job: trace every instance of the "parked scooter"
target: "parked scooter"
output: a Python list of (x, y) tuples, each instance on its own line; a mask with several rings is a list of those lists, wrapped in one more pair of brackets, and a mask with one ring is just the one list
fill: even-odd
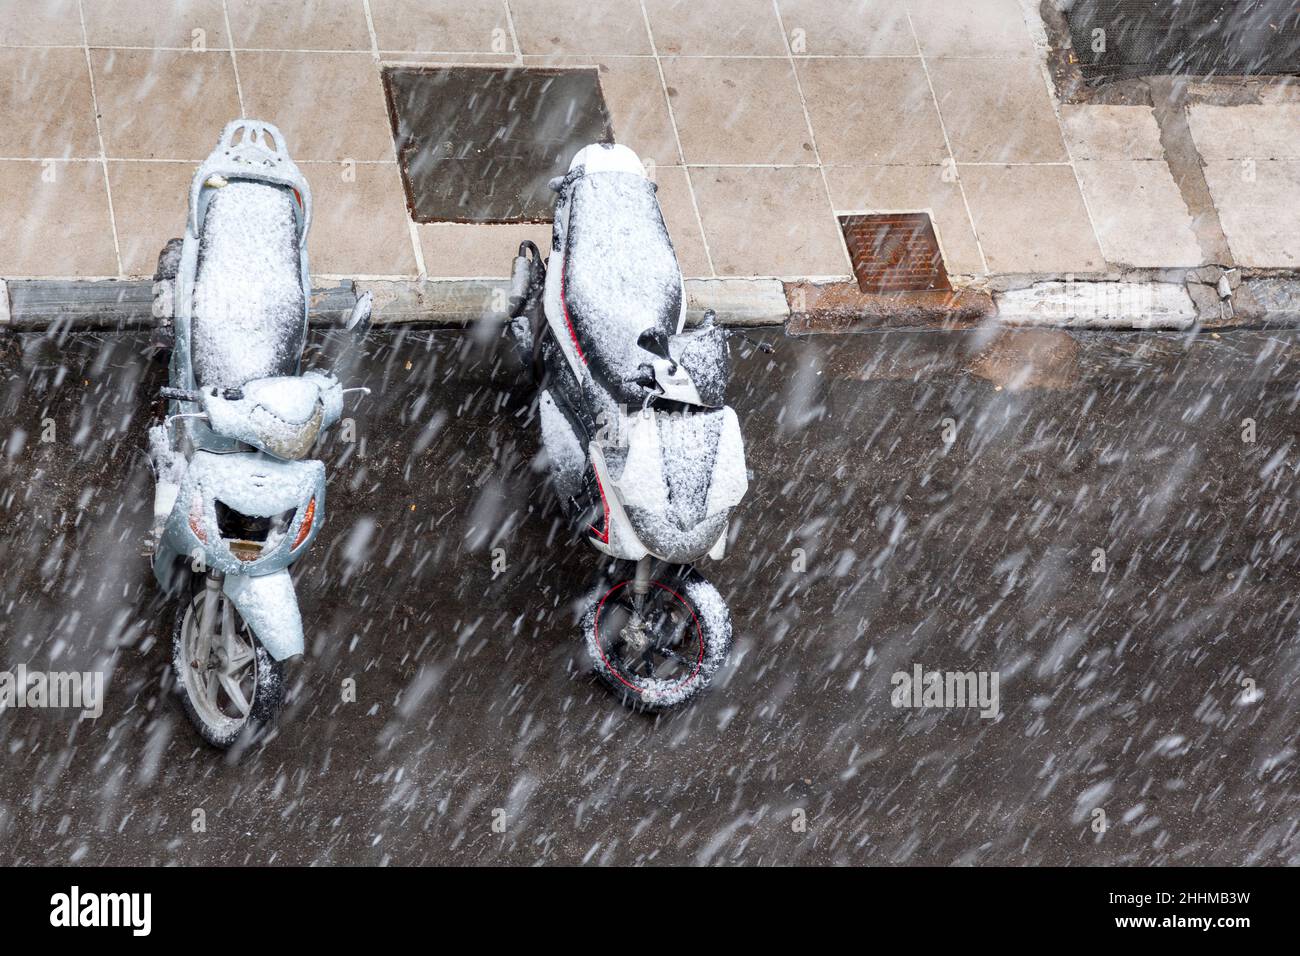
[[(192, 180), (185, 235), (164, 248), (155, 279), (155, 316), (162, 343), (171, 347), (165, 419), (150, 430), (150, 456), (156, 479), (152, 546), (154, 575), (166, 592), (178, 599), (173, 630), (173, 671), (188, 716), (207, 743), (225, 748), (273, 721), (283, 698), (283, 662), (304, 652), (303, 628), (289, 568), (316, 538), (325, 517), (325, 471), (321, 461), (305, 460), (319, 434), (340, 418), (346, 391), (330, 373), (302, 369), (311, 288), (306, 246), (313, 208), (308, 183), (289, 156), (278, 128), (242, 118), (229, 124)], [(360, 337), (369, 325), (369, 294), (360, 298), (346, 326)]]
[(566, 175), (550, 184), (557, 194), (550, 259), (544, 263), (535, 245), (524, 242), (514, 263), (509, 331), (539, 390), (539, 415), (552, 481), (569, 516), (597, 550), (617, 560), (612, 575), (588, 593), (580, 623), (594, 671), (629, 707), (653, 712), (682, 705), (704, 690), (728, 658), (732, 645), (731, 615), (717, 590), (691, 566), (704, 557), (724, 557), (730, 515), (747, 490), (747, 473), (738, 418), (723, 398), (730, 374), (728, 336), (709, 313), (701, 326), (687, 331), (683, 281), (652, 183), (635, 153), (622, 145), (594, 144), (577, 152)]

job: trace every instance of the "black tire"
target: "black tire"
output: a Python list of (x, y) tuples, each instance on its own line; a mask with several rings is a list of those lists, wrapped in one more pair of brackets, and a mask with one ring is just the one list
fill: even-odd
[(250, 639), (253, 655), (253, 695), (247, 717), (242, 721), (217, 722), (205, 715), (207, 708), (196, 705), (189, 690), (186, 670), (199, 667), (198, 662), (188, 660), (184, 645), (187, 614), (204, 598), (205, 575), (193, 574), (189, 586), (182, 589), (174, 617), (172, 648), (172, 663), (177, 692), (187, 717), (206, 743), (219, 749), (229, 749), (238, 741), (250, 742), (258, 738), (264, 729), (274, 724), (282, 704), (284, 683), (283, 663), (273, 659), (232, 606), (232, 611), (237, 627)]
[(586, 596), (580, 625), (594, 674), (629, 708), (651, 714), (679, 708), (698, 698), (729, 659), (733, 641), (730, 613), (716, 588), (690, 567), (663, 566), (653, 580), (644, 615), (653, 633), (643, 653), (629, 652), (625, 625), (630, 615), (634, 566), (622, 562), (615, 575), (604, 579)]

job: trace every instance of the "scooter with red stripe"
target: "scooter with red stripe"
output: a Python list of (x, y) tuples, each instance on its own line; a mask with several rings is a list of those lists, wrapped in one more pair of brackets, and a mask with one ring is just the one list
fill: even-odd
[(587, 594), (578, 618), (594, 672), (627, 706), (655, 712), (687, 703), (707, 687), (726, 663), (732, 646), (732, 617), (718, 590), (694, 568), (703, 559), (721, 560), (727, 549), (731, 516), (749, 486), (737, 414), (724, 401), (731, 368), (727, 333), (709, 312), (700, 326), (687, 328), (684, 283), (652, 183), (635, 153), (623, 146), (596, 143), (577, 152), (566, 175), (551, 183), (557, 195), (549, 261), (530, 243), (523, 243), (514, 262), (509, 331), (538, 388), (537, 407), (550, 476), (564, 508), (587, 541), (613, 560), (611, 573)]

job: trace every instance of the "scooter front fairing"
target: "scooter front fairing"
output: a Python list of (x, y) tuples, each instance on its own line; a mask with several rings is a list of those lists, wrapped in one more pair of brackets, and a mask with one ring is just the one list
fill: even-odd
[(590, 446), (591, 463), (600, 483), (604, 520), (603, 527), (592, 527), (591, 542), (597, 549), (618, 558), (637, 561), (648, 554), (673, 563), (689, 563), (706, 554), (718, 560), (724, 556), (729, 515), (747, 491), (748, 481), (739, 422), (730, 407), (717, 410), (674, 413), (648, 410), (630, 416), (621, 447)]

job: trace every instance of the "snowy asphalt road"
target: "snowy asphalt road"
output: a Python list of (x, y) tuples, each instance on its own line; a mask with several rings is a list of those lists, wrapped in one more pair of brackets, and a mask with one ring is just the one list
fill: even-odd
[[(745, 347), (732, 390), (755, 475), (727, 561), (703, 568), (731, 602), (739, 640), (730, 673), (692, 710), (657, 720), (627, 713), (585, 674), (570, 607), (596, 566), (596, 553), (568, 541), (534, 466), (536, 425), (525, 427), (504, 347), (453, 331), (380, 332), (345, 381), (375, 389), (356, 414), (358, 444), (330, 437), (328, 523), (297, 574), (309, 641), (278, 736), (234, 765), (201, 746), (164, 684), (171, 622), (138, 553), (150, 510), (150, 479), (140, 450), (161, 371), (143, 356), (144, 335), (74, 335), (60, 345), (36, 334), (0, 339), (7, 445), (0, 467), (0, 558), (4, 567), (0, 665), (110, 671), (104, 717), (78, 723), (65, 711), (0, 713), (0, 864), (668, 862), (931, 863), (1300, 862), (1300, 788), (1296, 775), (1300, 552), (1300, 334), (1233, 332), (1218, 338), (1124, 334), (895, 332), (781, 341), (771, 357)], [(895, 710), (890, 675), (913, 668), (999, 671), (1001, 718), (987, 721), (971, 710)], [(507, 570), (493, 579), (491, 548), (504, 548)], [(344, 679), (356, 679), (357, 703), (340, 701)], [(1256, 420), (1257, 441), (1242, 442), (1245, 418)], [(1092, 832), (1095, 808), (1106, 812), (1106, 833)], [(1105, 549), (1106, 572), (1093, 572), (1094, 548)], [(54, 420), (54, 441), (42, 443), (43, 419)]]

